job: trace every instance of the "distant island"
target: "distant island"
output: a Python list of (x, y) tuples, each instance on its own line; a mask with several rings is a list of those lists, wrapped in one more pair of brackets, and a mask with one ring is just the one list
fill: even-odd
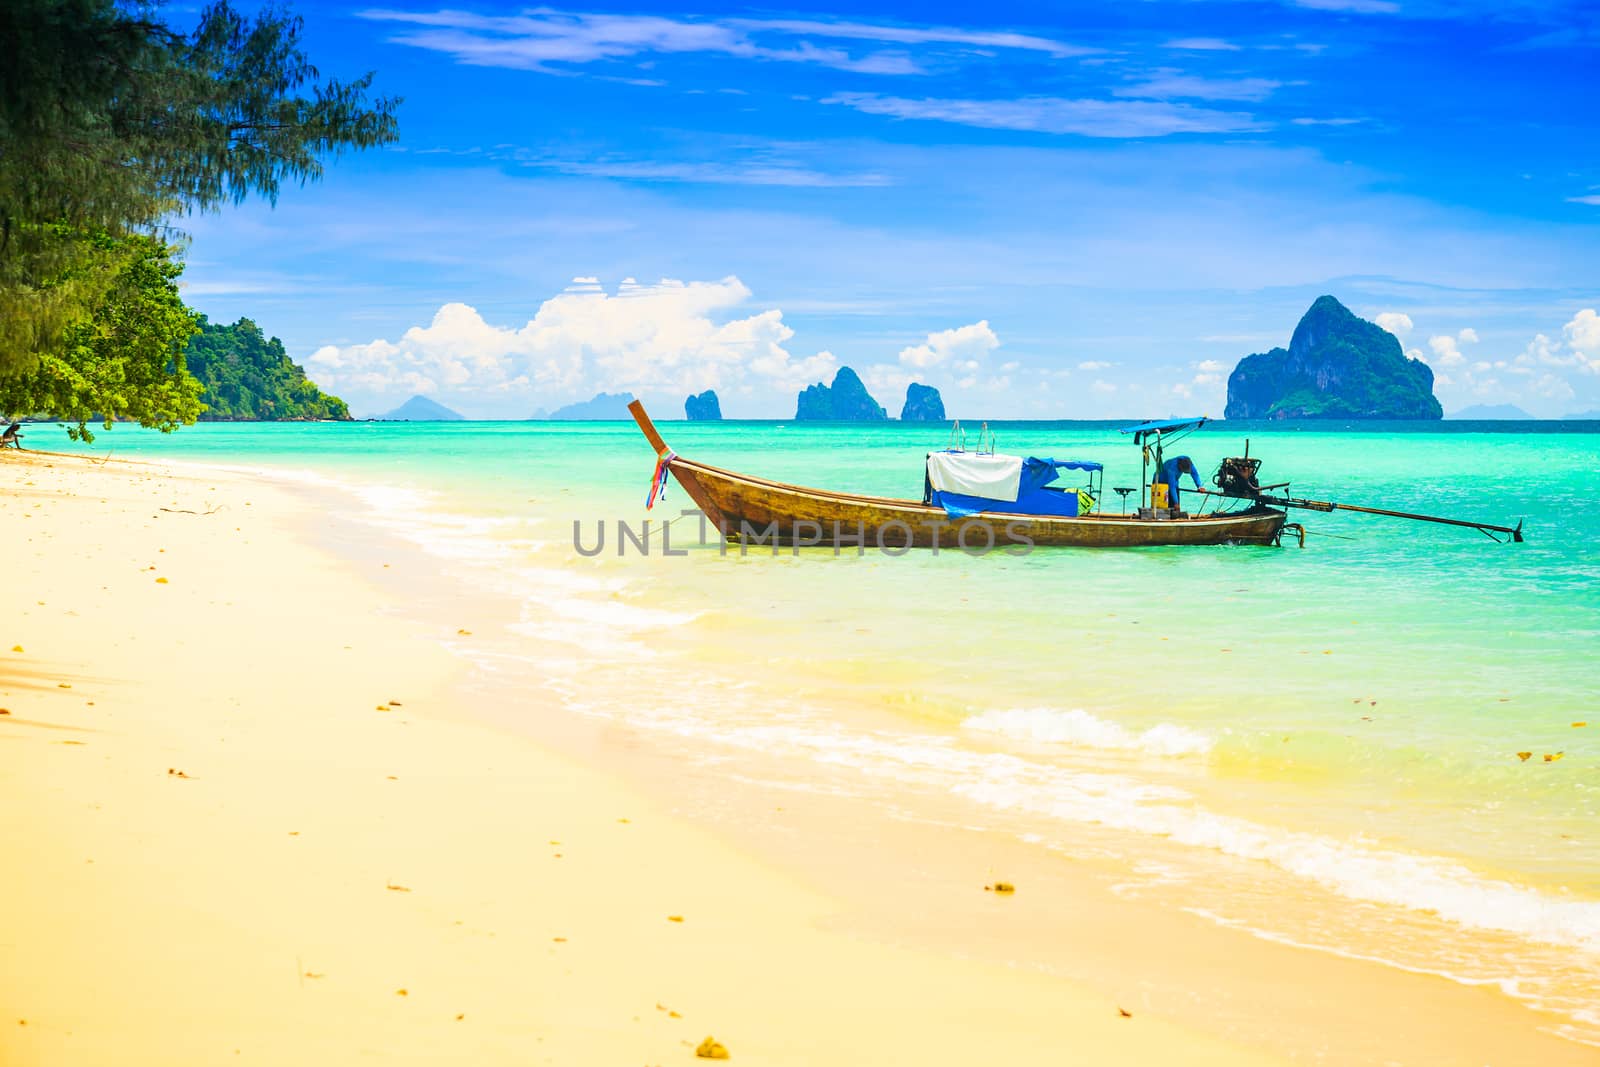
[(1320, 296), (1298, 323), (1288, 349), (1279, 348), (1241, 358), (1228, 380), (1225, 416), (1230, 419), (1344, 418), (1349, 419), (1442, 419), (1442, 407), (1432, 393), (1433, 373), (1425, 363), (1405, 356), (1396, 337), (1382, 327), (1357, 317), (1332, 296)]
[(1450, 420), (1467, 420), (1484, 421), (1509, 420), (1532, 421), (1537, 417), (1512, 404), (1496, 404), (1494, 405), (1473, 405), (1444, 416)]
[(723, 418), (718, 397), (714, 390), (707, 389), (702, 394), (686, 396), (685, 405), (686, 418), (691, 421), (719, 421)]
[(1595, 409), (1584, 412), (1573, 413), (1563, 416), (1563, 420), (1600, 421), (1600, 409)]
[(900, 417), (901, 421), (942, 422), (946, 420), (945, 410), (938, 388), (917, 383), (908, 384), (906, 399)]
[(206, 406), (198, 416), (199, 421), (350, 420), (350, 414), (344, 400), (325, 394), (307, 379), (303, 367), (291, 361), (278, 337), (267, 338), (253, 320), (243, 317), (231, 325), (212, 323), (202, 315), (198, 316), (199, 333), (190, 338), (185, 355), (186, 368), (204, 387), (199, 400)]
[(375, 416), (380, 421), (459, 421), (465, 419), (463, 415), (429, 398), (419, 394), (412, 397), (402, 405), (386, 413)]
[(837, 371), (831, 387), (819, 383), (809, 386), (798, 395), (796, 421), (872, 421), (888, 419), (886, 411), (870, 394), (854, 370), (846, 366)]
[(534, 417), (552, 420), (595, 420), (624, 420), (632, 418), (627, 406), (636, 398), (631, 392), (615, 394), (601, 392), (590, 400), (565, 405), (546, 415)]

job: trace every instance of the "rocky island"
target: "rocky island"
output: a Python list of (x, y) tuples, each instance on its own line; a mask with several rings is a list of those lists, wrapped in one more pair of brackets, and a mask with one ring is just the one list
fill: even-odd
[(887, 412), (869, 393), (855, 371), (846, 366), (837, 371), (831, 387), (819, 383), (809, 386), (798, 395), (796, 421), (871, 421), (887, 419)]
[(465, 419), (463, 415), (421, 394), (412, 397), (402, 405), (388, 412), (374, 417), (379, 421), (456, 421)]
[(900, 417), (901, 421), (942, 422), (946, 420), (945, 410), (938, 388), (917, 383), (908, 384), (906, 399)]
[(688, 396), (685, 401), (685, 414), (688, 421), (719, 421), (723, 418), (718, 397), (714, 390), (708, 389), (700, 394)]
[(604, 421), (629, 420), (632, 416), (627, 407), (635, 398), (631, 392), (613, 394), (602, 392), (590, 400), (570, 403), (546, 414), (536, 413), (532, 418), (556, 421)]
[(1396, 337), (1378, 325), (1355, 316), (1333, 296), (1320, 296), (1297, 324), (1288, 349), (1278, 348), (1241, 359), (1229, 377), (1225, 414), (1228, 419), (1442, 419), (1443, 411), (1432, 391), (1433, 373), (1423, 361), (1406, 358)]

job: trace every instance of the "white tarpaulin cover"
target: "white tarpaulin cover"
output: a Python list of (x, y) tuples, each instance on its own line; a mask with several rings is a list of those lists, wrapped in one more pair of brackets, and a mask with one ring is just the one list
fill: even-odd
[(964, 452), (935, 452), (928, 455), (927, 470), (932, 487), (937, 491), (1001, 501), (1017, 501), (1023, 462), (1022, 457)]

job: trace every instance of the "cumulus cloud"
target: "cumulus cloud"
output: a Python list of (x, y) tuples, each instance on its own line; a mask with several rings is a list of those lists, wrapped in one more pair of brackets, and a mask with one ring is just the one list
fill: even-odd
[(1405, 338), (1414, 328), (1413, 320), (1407, 314), (1395, 312), (1383, 312), (1378, 315), (1375, 320), (1378, 325), (1398, 338)]
[(1106, 369), (1114, 365), (1108, 361), (1091, 360), (1081, 362), (1077, 365), (1079, 370), (1086, 371), (1094, 371)]
[(902, 349), (898, 357), (902, 365), (920, 368), (926, 368), (953, 362), (959, 364), (974, 364), (973, 368), (1001, 343), (985, 319), (967, 326), (930, 333), (922, 344)]
[(626, 281), (612, 295), (591, 278), (578, 278), (568, 290), (543, 302), (525, 326), (492, 325), (467, 303), (449, 303), (440, 308), (427, 325), (410, 327), (398, 340), (378, 339), (365, 344), (322, 347), (309, 358), (308, 367), (319, 384), (382, 399), (413, 392), (489, 396), (522, 395), (545, 402), (585, 397), (597, 391), (680, 392), (741, 384), (752, 379), (774, 388), (795, 388), (832, 372), (837, 363), (827, 351), (796, 360), (784, 346), (794, 335), (776, 308), (745, 317), (729, 317), (752, 293), (736, 276), (713, 282), (664, 281), (649, 286)]
[(1585, 361), (1586, 368), (1592, 372), (1600, 372), (1600, 317), (1594, 308), (1580, 310), (1562, 329), (1567, 345)]
[(1429, 362), (1437, 366), (1444, 367), (1458, 366), (1466, 362), (1466, 357), (1460, 351), (1458, 345), (1458, 338), (1446, 335), (1437, 335), (1429, 338), (1428, 344), (1433, 353), (1433, 358)]

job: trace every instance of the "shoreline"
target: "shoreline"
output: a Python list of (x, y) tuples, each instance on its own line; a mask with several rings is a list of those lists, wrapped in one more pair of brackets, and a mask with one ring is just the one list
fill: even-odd
[[(118, 856), (125, 875), (150, 861), (121, 852), (61, 795), (61, 780), (145, 813), (195, 819), (162, 789), (221, 790), (221, 774), (184, 770), (191, 780), (117, 778), (114, 789), (76, 757), (103, 746), (112, 768), (151, 754), (150, 739), (126, 730), (128, 717), (164, 736), (164, 751), (191, 751), (245, 775), (202, 821), (174, 828), (138, 822), (142, 840), (203, 884), (207, 912), (252, 893), (191, 865), (182, 831), (260, 828), (288, 811), (333, 813), (343, 833), (317, 860), (342, 885), (383, 865), (388, 848), (434, 879), (442, 862), (460, 868), (425, 891), (422, 874), (387, 873), (375, 893), (341, 893), (331, 910), (348, 919), (433, 897), (432, 910), (470, 902), (495, 915), (496, 946), (474, 945), (486, 974), (450, 969), (468, 949), (414, 916), (400, 916), (460, 998), (483, 997), (513, 1019), (504, 991), (484, 987), (528, 969), (568, 967), (582, 941), (603, 945), (572, 974), (543, 975), (544, 991), (570, 999), (583, 1025), (558, 1023), (526, 1052), (565, 1046), (578, 1061), (606, 1059), (605, 1048), (661, 1060), (693, 1055), (678, 1030), (594, 1015), (613, 1006), (605, 984), (642, 969), (673, 977), (689, 1023), (768, 1063), (824, 1056), (840, 1062), (1082, 1054), (1097, 1062), (1273, 1062), (1277, 1056), (1449, 1063), (1468, 1052), (1485, 1062), (1581, 1062), (1590, 1052), (1539, 1031), (1546, 1018), (1489, 991), (1265, 942), (1193, 916), (1175, 918), (1109, 892), (1115, 871), (1083, 858), (1046, 857), (999, 833), (908, 823), (863, 814), (848, 798), (775, 792), (758, 811), (759, 775), (733, 790), (636, 730), (595, 723), (547, 723), (542, 730), (511, 729), (482, 706), (487, 695), (514, 700), (440, 647), (456, 620), (415, 616), (438, 599), (406, 603), (406, 574), (331, 557), (322, 541), (352, 536), (325, 526), (314, 532), (306, 495), (236, 472), (116, 461), (108, 465), (56, 455), (45, 460), (90, 478), (70, 501), (8, 480), (3, 499), (38, 512), (56, 558), (23, 579), (56, 586), (62, 554), (97, 557), (71, 580), (98, 607), (25, 644), (50, 652), (88, 645), (95, 655), (55, 661), (75, 690), (49, 691), (29, 649), (6, 657), (4, 737), (38, 740), (45, 723), (108, 731), (49, 753), (50, 775), (8, 774), (13, 809), (39, 808), (33, 789), (54, 800), (48, 815)], [(490, 1061), (513, 1050), (405, 1024), (392, 989), (341, 988), (352, 1014), (333, 1019), (306, 1009), (304, 972), (290, 992), (254, 972), (262, 1015), (300, 1013), (328, 1050), (372, 1023)], [(528, 886), (583, 855), (587, 869), (569, 904), (581, 937), (540, 942), (528, 929)], [(129, 624), (158, 609), (162, 623), (208, 649), (213, 669), (193, 680), (176, 665), (116, 651), (135, 636)], [(634, 813), (572, 819), (566, 793), (539, 795), (563, 824), (543, 837), (501, 806), (530, 796), (508, 778), (534, 774), (571, 783), (585, 810), (597, 805)], [(278, 793), (270, 777), (318, 771), (333, 779), (371, 765), (373, 745), (406, 766), (387, 787), (316, 781), (321, 808), (298, 806)], [(249, 530), (176, 513), (132, 526), (151, 481), (195, 512), (209, 491), (235, 520), (249, 507)], [(104, 569), (143, 546), (157, 567), (207, 553), (217, 557), (164, 587), (120, 560), (143, 584)], [(640, 923), (630, 907), (670, 885), (703, 903), (682, 924)], [(257, 873), (259, 892), (300, 892), (301, 912), (267, 911), (279, 923), (324, 911), (299, 868)], [(402, 810), (428, 830), (423, 851), (396, 836), (381, 802), (414, 787)], [(126, 911), (160, 918), (180, 946), (194, 934), (154, 891)], [(165, 707), (173, 685), (225, 695), (233, 710)], [(63, 849), (29, 827), (12, 827), (5, 842), (19, 856)], [(248, 694), (239, 689), (260, 657), (296, 665)], [(271, 855), (291, 859), (313, 834), (273, 827)], [(262, 747), (244, 760), (199, 735), (220, 730)], [(698, 914), (713, 914), (712, 941), (682, 954)], [(277, 732), (297, 728), (334, 746), (311, 754)], [(993, 870), (1020, 885), (1014, 899), (982, 892)], [(493, 830), (452, 840), (443, 813)], [(232, 923), (233, 946), (260, 948), (264, 931)], [(187, 600), (172, 604), (185, 580), (227, 590), (231, 603), (187, 587)], [(122, 519), (113, 548), (94, 535), (110, 510)], [(264, 628), (229, 611), (243, 601), (277, 621)], [(235, 998), (213, 989), (213, 1010), (240, 1017)], [(511, 840), (530, 847), (527, 857), (486, 856)], [(25, 1028), (29, 1041), (48, 1031), (48, 1006)], [(357, 953), (338, 967), (378, 979)], [(57, 1008), (72, 1003), (71, 982), (57, 975)], [(1360, 1032), (1334, 1033), (1337, 1019), (1360, 1015)], [(772, 984), (774, 1005), (760, 1003), (751, 979)], [(623, 887), (642, 866), (660, 885)], [(373, 949), (371, 921), (347, 949)], [(56, 907), (51, 886), (37, 887), (31, 903)], [(69, 705), (91, 689), (101, 696), (93, 710)], [(401, 1001), (414, 1008), (424, 983), (416, 978)], [(29, 943), (43, 956), (59, 925)], [(176, 519), (190, 522), (181, 544), (167, 535)], [(488, 893), (473, 873), (517, 891)], [(1, 990), (8, 1002), (24, 1003), (28, 989)], [(618, 837), (645, 824), (650, 842)], [(15, 621), (20, 631), (41, 623), (33, 611)], [(23, 701), (49, 712), (21, 718)], [(379, 714), (373, 700), (402, 702)]]

